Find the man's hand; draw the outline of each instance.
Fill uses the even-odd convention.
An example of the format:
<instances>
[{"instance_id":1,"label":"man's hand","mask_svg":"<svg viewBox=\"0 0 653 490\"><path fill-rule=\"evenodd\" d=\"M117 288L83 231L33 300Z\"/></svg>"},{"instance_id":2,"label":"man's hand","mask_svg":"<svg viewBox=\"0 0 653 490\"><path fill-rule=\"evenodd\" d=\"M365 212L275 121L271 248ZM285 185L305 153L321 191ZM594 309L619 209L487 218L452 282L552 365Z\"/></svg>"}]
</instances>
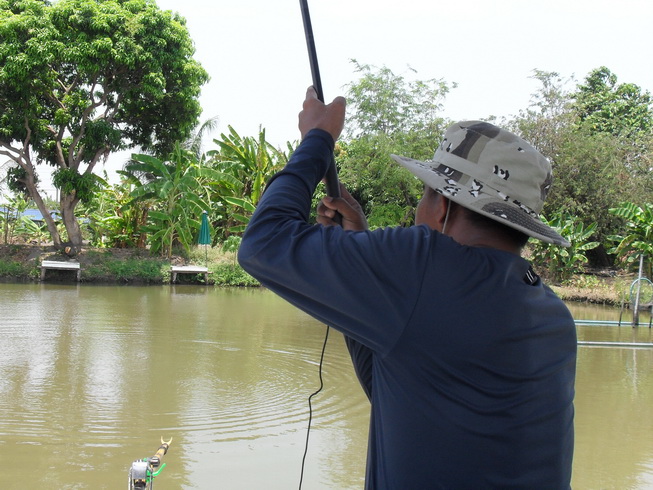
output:
<instances>
[{"instance_id":1,"label":"man's hand","mask_svg":"<svg viewBox=\"0 0 653 490\"><path fill-rule=\"evenodd\" d=\"M339 224L334 221L337 211L342 217L342 226L344 230L357 231L367 230L368 226L366 218L359 203L354 199L344 186L340 184L341 198L326 197L321 200L317 207L317 222L325 226L331 226Z\"/></svg>"},{"instance_id":2,"label":"man's hand","mask_svg":"<svg viewBox=\"0 0 653 490\"><path fill-rule=\"evenodd\" d=\"M299 114L299 127L302 139L312 129L318 128L329 132L335 141L337 141L342 131L344 125L346 102L343 97L336 97L331 104L326 105L318 99L314 88L310 86L307 91L305 100L303 104L303 109Z\"/></svg>"}]
</instances>

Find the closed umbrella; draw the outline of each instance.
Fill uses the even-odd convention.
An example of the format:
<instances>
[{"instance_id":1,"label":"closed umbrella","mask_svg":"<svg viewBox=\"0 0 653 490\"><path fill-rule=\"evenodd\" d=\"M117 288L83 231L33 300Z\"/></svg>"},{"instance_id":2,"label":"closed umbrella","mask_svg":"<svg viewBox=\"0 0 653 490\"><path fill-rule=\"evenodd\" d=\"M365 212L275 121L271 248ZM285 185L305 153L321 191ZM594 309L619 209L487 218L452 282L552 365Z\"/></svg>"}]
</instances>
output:
<instances>
[{"instance_id":1,"label":"closed umbrella","mask_svg":"<svg viewBox=\"0 0 653 490\"><path fill-rule=\"evenodd\" d=\"M201 224L198 242L201 245L205 245L205 259L206 265L208 268L208 248L211 244L211 239L208 219L208 215L207 211L203 211L201 220Z\"/></svg>"}]
</instances>

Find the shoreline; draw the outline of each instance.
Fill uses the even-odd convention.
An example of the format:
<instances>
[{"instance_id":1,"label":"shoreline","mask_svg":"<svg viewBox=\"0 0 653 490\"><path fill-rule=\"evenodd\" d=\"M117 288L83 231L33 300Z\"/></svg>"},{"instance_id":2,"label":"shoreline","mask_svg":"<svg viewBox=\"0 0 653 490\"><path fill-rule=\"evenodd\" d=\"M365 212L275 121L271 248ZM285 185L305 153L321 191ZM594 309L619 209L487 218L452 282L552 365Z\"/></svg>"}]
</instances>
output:
<instances>
[{"instance_id":1,"label":"shoreline","mask_svg":"<svg viewBox=\"0 0 653 490\"><path fill-rule=\"evenodd\" d=\"M70 261L79 262L82 270L80 282L90 284L143 285L154 285L171 284L170 267L174 265L206 265L211 273L208 284L220 287L259 287L259 283L240 268L233 253L224 253L216 249L210 249L210 254L203 249L194 250L189 257L175 255L170 259L150 255L149 251L142 249L91 248L86 247L73 259L50 246L18 245L0 245L0 282L40 282L40 264L43 260ZM635 275L631 274L617 275L614 271L604 272L599 271L578 275L568 283L560 285L553 284L542 278L561 299L578 303L600 304L620 308L624 294ZM75 276L68 271L48 271L45 282L76 282ZM178 277L177 284L204 284L203 278L185 274Z\"/></svg>"},{"instance_id":2,"label":"shoreline","mask_svg":"<svg viewBox=\"0 0 653 490\"><path fill-rule=\"evenodd\" d=\"M196 265L206 266L210 272L208 285L231 287L255 286L259 283L244 272L237 263L233 253L222 253L212 248L210 255L202 249L194 251L187 257L180 255L174 255L169 259L158 256L153 256L145 249L98 248L84 247L81 252L72 258L50 246L22 245L0 245L0 282L33 283L41 282L41 264L43 260L69 262L77 262L81 265L80 284L150 285L171 284L171 266ZM76 275L68 271L48 269L44 282L77 283ZM179 274L175 284L205 284L203 274Z\"/></svg>"}]
</instances>

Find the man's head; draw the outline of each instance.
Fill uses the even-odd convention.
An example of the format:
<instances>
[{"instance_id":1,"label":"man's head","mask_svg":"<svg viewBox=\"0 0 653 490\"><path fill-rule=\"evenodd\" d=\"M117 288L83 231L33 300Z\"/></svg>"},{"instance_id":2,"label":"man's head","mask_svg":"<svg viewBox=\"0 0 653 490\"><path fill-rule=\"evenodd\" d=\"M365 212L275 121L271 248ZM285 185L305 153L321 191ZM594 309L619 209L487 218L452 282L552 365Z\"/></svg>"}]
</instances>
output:
<instances>
[{"instance_id":1,"label":"man's head","mask_svg":"<svg viewBox=\"0 0 653 490\"><path fill-rule=\"evenodd\" d=\"M488 123L477 121L458 122L449 127L442 142L436 151L433 160L424 162L394 155L393 159L416 175L429 187L460 206L539 240L565 246L570 246L565 239L538 218L552 182L551 166L548 160L524 140L514 134Z\"/></svg>"}]
</instances>

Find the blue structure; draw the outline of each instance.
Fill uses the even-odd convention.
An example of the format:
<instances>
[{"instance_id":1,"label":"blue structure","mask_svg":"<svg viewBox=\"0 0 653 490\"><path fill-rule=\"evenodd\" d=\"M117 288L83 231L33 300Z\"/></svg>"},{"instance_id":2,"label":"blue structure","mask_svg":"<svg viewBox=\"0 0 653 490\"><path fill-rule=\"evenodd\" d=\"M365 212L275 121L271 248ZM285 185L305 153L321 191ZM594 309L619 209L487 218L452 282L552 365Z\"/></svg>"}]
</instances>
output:
<instances>
[{"instance_id":1,"label":"blue structure","mask_svg":"<svg viewBox=\"0 0 653 490\"><path fill-rule=\"evenodd\" d=\"M37 209L28 209L23 212L18 214L18 218L25 216L32 220L33 222L42 223L44 220L42 213ZM0 206L0 214L6 215L8 211L11 218L16 218L16 214L14 210L9 209L5 206ZM60 214L56 211L51 211L50 214L56 222L61 220Z\"/></svg>"}]
</instances>

